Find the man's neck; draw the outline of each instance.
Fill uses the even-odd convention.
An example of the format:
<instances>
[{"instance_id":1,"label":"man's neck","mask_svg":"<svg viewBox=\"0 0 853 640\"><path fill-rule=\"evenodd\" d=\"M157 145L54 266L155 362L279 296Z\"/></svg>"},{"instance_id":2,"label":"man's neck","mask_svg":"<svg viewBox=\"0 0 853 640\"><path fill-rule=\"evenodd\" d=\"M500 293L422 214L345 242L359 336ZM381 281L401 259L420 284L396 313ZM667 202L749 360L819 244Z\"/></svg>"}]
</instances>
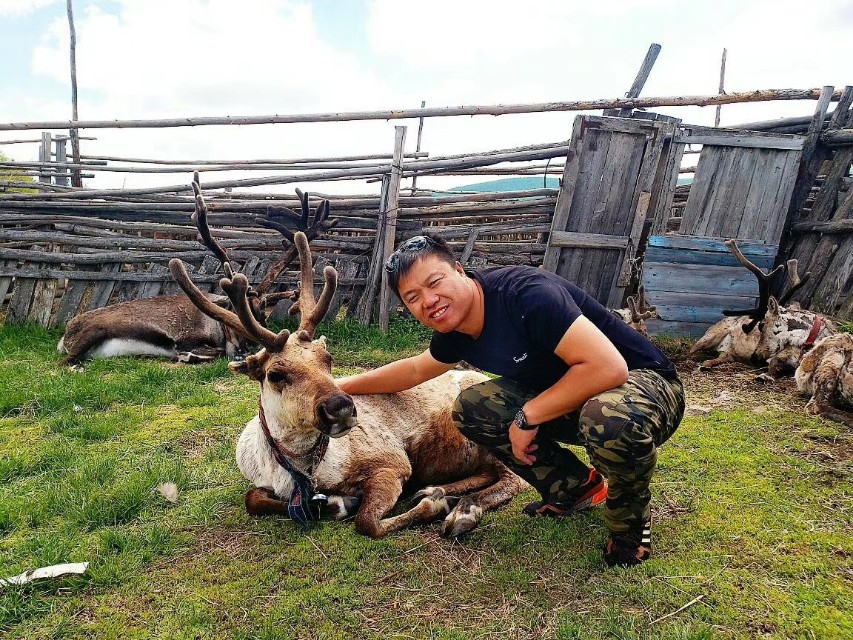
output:
<instances>
[{"instance_id":1,"label":"man's neck","mask_svg":"<svg viewBox=\"0 0 853 640\"><path fill-rule=\"evenodd\" d=\"M469 277L468 282L473 289L472 294L472 306L465 319L455 330L459 332L468 335L474 339L478 338L482 331L484 326L485 317L484 312L484 293L481 285L475 278Z\"/></svg>"}]
</instances>

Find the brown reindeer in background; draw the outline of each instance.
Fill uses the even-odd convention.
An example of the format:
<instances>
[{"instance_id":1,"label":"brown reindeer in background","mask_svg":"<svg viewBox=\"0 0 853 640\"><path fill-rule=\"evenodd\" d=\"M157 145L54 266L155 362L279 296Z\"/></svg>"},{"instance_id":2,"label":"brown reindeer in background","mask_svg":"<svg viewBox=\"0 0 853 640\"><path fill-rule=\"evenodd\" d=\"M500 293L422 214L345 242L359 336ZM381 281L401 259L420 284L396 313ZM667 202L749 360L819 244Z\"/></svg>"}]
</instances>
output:
<instances>
[{"instance_id":1,"label":"brown reindeer in background","mask_svg":"<svg viewBox=\"0 0 853 640\"><path fill-rule=\"evenodd\" d=\"M169 262L173 275L187 295L205 314L253 339L264 348L244 361L230 365L233 372L245 374L260 383L259 412L244 428L237 445L237 465L254 487L246 495L246 508L251 515L282 513L303 524L322 516L345 518L358 508L354 523L359 533L378 538L414 524L428 522L444 517L443 534L455 537L476 528L484 512L504 504L528 485L482 448L461 436L450 418L453 401L461 390L486 378L479 373L454 371L399 394L350 396L339 390L331 373L332 357L327 349L325 337L315 338L316 328L326 313L337 282L337 272L329 265L324 270L325 284L319 298L315 299L311 255L306 235L295 233L301 271L299 297L291 312L300 314L299 330L274 333L258 322L250 306L251 289L245 276L233 273L227 263L221 285L233 305L233 312L212 303L192 282L180 259ZM394 517L387 516L405 490L418 489L416 506ZM201 197L196 205L204 209Z\"/></svg>"},{"instance_id":2,"label":"brown reindeer in background","mask_svg":"<svg viewBox=\"0 0 853 640\"><path fill-rule=\"evenodd\" d=\"M133 300L86 312L74 318L67 324L64 335L57 346L58 351L66 353L65 362L74 365L95 357L132 356L163 357L178 362L194 363L208 361L223 355L232 358L253 348L255 343L250 336L239 330L234 330L204 314L183 293ZM284 237L285 254L267 272L250 300L253 316L265 326L268 314L279 300L289 297L290 293L271 293L270 289L279 275L296 256L292 230L268 217L254 219L259 225L279 231ZM277 208L275 213L297 221L297 227L313 239L336 224L339 220L328 220L329 200L322 200L309 223L308 194L297 190L302 206L302 216L287 208ZM206 210L197 208L192 217L198 227L203 244L211 249L222 265L228 261L227 254L221 246L212 242L206 218ZM205 293L211 303L226 308L231 306L228 296ZM193 185L196 199L201 197L197 173Z\"/></svg>"},{"instance_id":3,"label":"brown reindeer in background","mask_svg":"<svg viewBox=\"0 0 853 640\"><path fill-rule=\"evenodd\" d=\"M610 311L624 322L647 338L651 339L644 321L648 319L659 319L660 317L655 306L648 305L645 296L645 288L641 284L638 289L638 297L630 296L627 299L628 308L616 309Z\"/></svg>"}]
</instances>

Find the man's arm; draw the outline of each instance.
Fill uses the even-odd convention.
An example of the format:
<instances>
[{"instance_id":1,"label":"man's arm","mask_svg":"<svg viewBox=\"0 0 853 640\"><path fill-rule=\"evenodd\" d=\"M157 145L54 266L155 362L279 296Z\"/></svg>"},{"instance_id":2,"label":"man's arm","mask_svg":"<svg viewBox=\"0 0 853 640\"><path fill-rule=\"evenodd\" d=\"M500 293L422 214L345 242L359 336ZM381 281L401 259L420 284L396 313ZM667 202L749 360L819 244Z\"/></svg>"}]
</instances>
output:
<instances>
[{"instance_id":1,"label":"man's arm","mask_svg":"<svg viewBox=\"0 0 853 640\"><path fill-rule=\"evenodd\" d=\"M428 380L436 377L454 368L455 364L446 364L435 359L427 349L419 355L393 362L373 370L359 374L342 378L336 380L339 387L345 392L354 395L380 393L393 393L408 389Z\"/></svg>"},{"instance_id":2,"label":"man's arm","mask_svg":"<svg viewBox=\"0 0 853 640\"><path fill-rule=\"evenodd\" d=\"M563 336L554 352L569 365L570 369L552 386L530 400L522 407L529 424L540 424L578 409L593 396L624 384L628 378L628 367L623 357L605 335L584 316L580 316L572 324ZM513 455L529 465L536 459L529 455L536 447L529 448L537 430L522 431L513 423L510 427L510 439L513 445Z\"/></svg>"}]
</instances>

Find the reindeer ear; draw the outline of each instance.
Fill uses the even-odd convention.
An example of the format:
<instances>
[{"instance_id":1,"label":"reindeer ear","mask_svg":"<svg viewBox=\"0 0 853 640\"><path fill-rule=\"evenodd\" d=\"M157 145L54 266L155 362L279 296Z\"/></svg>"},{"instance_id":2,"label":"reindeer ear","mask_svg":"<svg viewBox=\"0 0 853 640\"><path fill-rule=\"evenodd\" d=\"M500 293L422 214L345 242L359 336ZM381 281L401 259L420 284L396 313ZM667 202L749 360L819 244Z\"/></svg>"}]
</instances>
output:
<instances>
[{"instance_id":1,"label":"reindeer ear","mask_svg":"<svg viewBox=\"0 0 853 640\"><path fill-rule=\"evenodd\" d=\"M780 308L778 302L774 296L770 296L768 303L768 315L778 315Z\"/></svg>"},{"instance_id":2,"label":"reindeer ear","mask_svg":"<svg viewBox=\"0 0 853 640\"><path fill-rule=\"evenodd\" d=\"M324 334L314 341L314 342L319 344L325 349L327 345L327 338Z\"/></svg>"},{"instance_id":3,"label":"reindeer ear","mask_svg":"<svg viewBox=\"0 0 853 640\"><path fill-rule=\"evenodd\" d=\"M229 363L229 370L233 373L246 375L252 379L260 381L264 378L264 370L263 366L268 357L266 350L264 349L256 354L250 355L244 361L233 362Z\"/></svg>"},{"instance_id":4,"label":"reindeer ear","mask_svg":"<svg viewBox=\"0 0 853 640\"><path fill-rule=\"evenodd\" d=\"M242 374L245 375L249 375L249 368L248 363L244 360L240 361L233 361L228 364L228 368L233 374L238 375Z\"/></svg>"}]
</instances>

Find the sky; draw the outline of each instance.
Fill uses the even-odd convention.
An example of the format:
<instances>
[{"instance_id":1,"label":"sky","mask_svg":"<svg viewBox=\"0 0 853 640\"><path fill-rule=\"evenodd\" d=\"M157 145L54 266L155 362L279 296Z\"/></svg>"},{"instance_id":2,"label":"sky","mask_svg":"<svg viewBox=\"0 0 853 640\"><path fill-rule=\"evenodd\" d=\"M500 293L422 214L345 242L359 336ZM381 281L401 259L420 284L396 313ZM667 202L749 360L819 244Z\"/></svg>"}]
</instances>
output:
<instances>
[{"instance_id":1,"label":"sky","mask_svg":"<svg viewBox=\"0 0 853 640\"><path fill-rule=\"evenodd\" d=\"M708 95L717 92L721 52L727 47L726 91L853 85L850 44L853 32L853 0L803 0L687 2L668 0L549 1L449 0L73 0L77 40L79 119L145 119L174 117L284 114L412 108L484 104L524 103L621 97L628 90L651 41L663 46L642 96ZM82 142L83 154L166 159L236 159L323 156L392 152L395 125L408 125L407 152L416 148L417 120L215 127L83 131L98 140ZM64 0L0 0L0 122L70 120L69 28ZM422 148L434 156L568 140L576 112L542 114L437 118L425 122ZM724 105L721 125L813 113L814 101ZM86 186L124 187L186 183L190 176L101 174ZM658 109L692 124L713 124L714 107ZM0 145L0 151L18 160L37 159L37 145ZM323 185L323 190L337 193L375 191L378 185L352 182ZM419 186L438 188L478 181L467 177L420 179ZM36 131L0 132L0 140L39 137Z\"/></svg>"}]
</instances>

